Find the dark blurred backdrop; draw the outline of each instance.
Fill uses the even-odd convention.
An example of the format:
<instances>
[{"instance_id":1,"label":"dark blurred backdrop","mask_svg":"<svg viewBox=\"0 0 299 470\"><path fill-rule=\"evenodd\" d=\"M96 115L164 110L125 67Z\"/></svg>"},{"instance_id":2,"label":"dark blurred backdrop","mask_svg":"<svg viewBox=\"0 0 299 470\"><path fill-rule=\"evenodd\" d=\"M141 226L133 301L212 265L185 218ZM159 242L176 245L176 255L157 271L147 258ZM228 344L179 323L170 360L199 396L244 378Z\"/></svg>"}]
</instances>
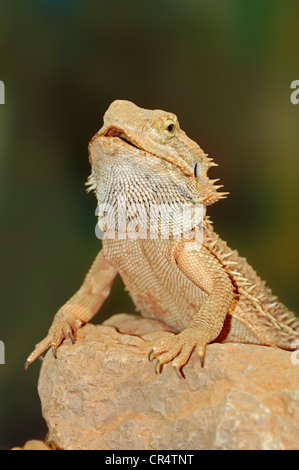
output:
<instances>
[{"instance_id":1,"label":"dark blurred backdrop","mask_svg":"<svg viewBox=\"0 0 299 470\"><path fill-rule=\"evenodd\" d=\"M84 184L89 174L87 146L92 135L100 128L105 110L113 99L128 99L145 108L158 108L177 113L182 129L220 164L210 175L220 178L230 196L209 209L216 229L229 244L247 258L283 301L299 313L298 275L299 267L298 233L299 107L290 103L290 83L299 78L298 42L299 1L272 0L252 1L230 0L188 1L168 0L145 2L137 1L3 0L0 12L0 79L5 83L6 105L0 105L0 137L1 277L0 281L1 303L0 339L6 346L6 365L0 365L0 448L6 449L32 438L44 438L46 432L36 388L40 363L34 363L25 375L22 365L35 344L44 337L57 310L79 286L101 244L94 235L96 202L93 195L85 193ZM118 279L110 297L94 321L99 322L111 314L125 311L134 313L134 307Z\"/></svg>"}]
</instances>

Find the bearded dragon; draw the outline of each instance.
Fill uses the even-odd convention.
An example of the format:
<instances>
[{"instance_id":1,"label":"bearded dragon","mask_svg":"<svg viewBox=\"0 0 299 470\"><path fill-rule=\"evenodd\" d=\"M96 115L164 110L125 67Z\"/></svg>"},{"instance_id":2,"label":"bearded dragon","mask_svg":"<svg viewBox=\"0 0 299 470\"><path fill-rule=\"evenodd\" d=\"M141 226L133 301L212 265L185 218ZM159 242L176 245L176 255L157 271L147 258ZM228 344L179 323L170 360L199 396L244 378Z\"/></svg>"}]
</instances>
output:
<instances>
[{"instance_id":1,"label":"bearded dragon","mask_svg":"<svg viewBox=\"0 0 299 470\"><path fill-rule=\"evenodd\" d=\"M168 111L143 109L128 101L115 100L104 114L104 124L89 143L89 155L92 171L89 181L89 190L94 190L99 206L105 206L102 248L91 267L81 287L58 311L47 335L35 348L26 361L25 368L51 346L56 358L56 349L69 334L73 342L73 333L95 315L109 294L114 279L119 272L135 304L143 316L156 318L175 329L177 334L162 335L155 343L150 345L149 360L157 359L155 371L161 373L163 364L171 363L179 376L183 377L182 369L195 349L203 367L206 347L211 342L237 342L271 346L291 350L291 344L299 335L299 319L277 299L244 258L234 251L214 232L212 224L205 212L207 207L225 197L229 193L218 192L221 187L207 176L209 168L217 165L204 151L181 130L176 116ZM154 205L160 209L156 230L153 237L148 224L149 212ZM160 230L168 211L174 214L169 235L165 237L159 236ZM186 211L180 209L186 206L192 209L191 225L177 237L178 229L184 225ZM124 223L114 224L114 218L124 214ZM134 219L138 220L131 231L127 229ZM196 216L196 207L202 207L201 216ZM124 202L121 211L118 206L119 199ZM200 233L202 238L195 237L194 233Z\"/></svg>"}]
</instances>

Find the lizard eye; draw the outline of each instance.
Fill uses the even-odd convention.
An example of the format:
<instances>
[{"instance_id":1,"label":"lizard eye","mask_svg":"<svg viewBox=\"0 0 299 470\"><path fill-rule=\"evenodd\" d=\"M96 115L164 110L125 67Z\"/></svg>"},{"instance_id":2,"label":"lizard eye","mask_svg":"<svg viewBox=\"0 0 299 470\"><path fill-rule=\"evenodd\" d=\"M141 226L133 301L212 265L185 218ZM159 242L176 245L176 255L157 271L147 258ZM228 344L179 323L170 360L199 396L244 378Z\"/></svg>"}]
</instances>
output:
<instances>
[{"instance_id":1,"label":"lizard eye","mask_svg":"<svg viewBox=\"0 0 299 470\"><path fill-rule=\"evenodd\" d=\"M174 120L168 119L164 124L164 128L167 132L169 134L174 134L174 132L176 129L176 124L172 121Z\"/></svg>"}]
</instances>

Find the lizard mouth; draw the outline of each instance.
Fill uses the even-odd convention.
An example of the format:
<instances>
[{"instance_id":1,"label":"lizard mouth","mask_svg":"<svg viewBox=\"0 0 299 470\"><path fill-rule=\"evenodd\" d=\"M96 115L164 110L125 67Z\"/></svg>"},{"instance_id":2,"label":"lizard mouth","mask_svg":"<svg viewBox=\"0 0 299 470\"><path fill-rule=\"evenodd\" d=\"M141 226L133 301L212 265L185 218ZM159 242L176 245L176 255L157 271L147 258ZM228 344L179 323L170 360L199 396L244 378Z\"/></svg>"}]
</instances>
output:
<instances>
[{"instance_id":1,"label":"lizard mouth","mask_svg":"<svg viewBox=\"0 0 299 470\"><path fill-rule=\"evenodd\" d=\"M111 126L107 129L104 129L99 131L94 137L91 142L93 141L93 139L99 136L106 138L112 137L116 137L121 140L127 145L129 145L134 148L153 157L158 158L165 161L178 168L185 176L189 177L193 175L193 173L186 165L183 161L179 162L175 162L171 157L164 156L160 156L145 148L140 146L137 141L130 138L128 136L122 129L115 126Z\"/></svg>"},{"instance_id":2,"label":"lizard mouth","mask_svg":"<svg viewBox=\"0 0 299 470\"><path fill-rule=\"evenodd\" d=\"M101 136L106 138L109 137L116 137L133 147L152 156L160 159L166 161L172 165L178 168L184 175L189 177L191 174L190 172L185 170L182 166L174 162L171 158L163 157L160 156L155 153L153 153L145 148L140 146L136 141L130 138L124 133L123 129L114 126L110 126Z\"/></svg>"},{"instance_id":3,"label":"lizard mouth","mask_svg":"<svg viewBox=\"0 0 299 470\"><path fill-rule=\"evenodd\" d=\"M107 131L103 136L104 137L116 137L120 139L130 145L140 150L142 150L138 145L128 138L128 136L122 131L124 130L114 127L110 127Z\"/></svg>"}]
</instances>

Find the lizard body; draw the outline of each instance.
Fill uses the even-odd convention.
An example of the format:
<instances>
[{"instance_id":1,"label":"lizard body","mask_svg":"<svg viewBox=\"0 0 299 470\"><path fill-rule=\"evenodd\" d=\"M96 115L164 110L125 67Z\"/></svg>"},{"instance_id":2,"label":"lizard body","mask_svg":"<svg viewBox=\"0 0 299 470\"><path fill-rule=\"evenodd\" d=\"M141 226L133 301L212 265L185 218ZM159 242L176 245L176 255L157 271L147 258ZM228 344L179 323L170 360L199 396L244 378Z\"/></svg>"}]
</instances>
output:
<instances>
[{"instance_id":1,"label":"lizard body","mask_svg":"<svg viewBox=\"0 0 299 470\"><path fill-rule=\"evenodd\" d=\"M292 341L299 337L299 320L272 293L244 258L230 248L214 231L209 218L205 215L206 207L225 197L227 193L219 193L220 186L215 184L218 180L210 180L207 175L209 167L217 165L180 129L176 115L159 110L145 110L127 101L117 100L110 105L104 117L104 125L90 142L89 151L92 172L89 182L90 189L95 191L99 206L105 205L105 231L102 248L79 290L57 313L46 338L38 344L27 360L25 368L51 346L55 357L57 347L69 333L71 337L74 331L94 316L108 295L115 276L120 274L136 306L144 316L157 318L177 330L178 334L165 337L153 345L149 355L150 360L157 358L156 371L161 372L163 364L171 362L177 373L182 376L181 370L195 348L203 366L206 345L213 341L231 341L272 346L290 350ZM153 238L148 222L151 209L155 205L159 206L158 229L162 226L167 215L172 212L170 235L163 238L158 230ZM178 230L186 221L186 212L181 210L185 203L191 210L191 225L177 237ZM125 231L119 218L115 225L115 217L125 212ZM137 221L138 230L126 230L132 221ZM193 236L200 227L201 240ZM196 212L196 207L202 207L202 212ZM124 204L120 211L119 198Z\"/></svg>"}]
</instances>

